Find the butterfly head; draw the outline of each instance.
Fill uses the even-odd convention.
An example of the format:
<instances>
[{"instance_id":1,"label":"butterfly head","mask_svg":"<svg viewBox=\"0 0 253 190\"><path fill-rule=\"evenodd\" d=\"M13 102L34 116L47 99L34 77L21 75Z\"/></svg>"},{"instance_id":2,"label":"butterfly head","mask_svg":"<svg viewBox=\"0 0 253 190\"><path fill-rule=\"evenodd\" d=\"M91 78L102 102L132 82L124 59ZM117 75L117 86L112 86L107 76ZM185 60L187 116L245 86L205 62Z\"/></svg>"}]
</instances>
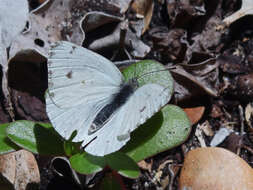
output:
<instances>
[{"instance_id":1,"label":"butterfly head","mask_svg":"<svg viewBox=\"0 0 253 190\"><path fill-rule=\"evenodd\" d=\"M131 86L133 90L135 90L139 87L138 78L136 77L132 78L126 83Z\"/></svg>"}]
</instances>

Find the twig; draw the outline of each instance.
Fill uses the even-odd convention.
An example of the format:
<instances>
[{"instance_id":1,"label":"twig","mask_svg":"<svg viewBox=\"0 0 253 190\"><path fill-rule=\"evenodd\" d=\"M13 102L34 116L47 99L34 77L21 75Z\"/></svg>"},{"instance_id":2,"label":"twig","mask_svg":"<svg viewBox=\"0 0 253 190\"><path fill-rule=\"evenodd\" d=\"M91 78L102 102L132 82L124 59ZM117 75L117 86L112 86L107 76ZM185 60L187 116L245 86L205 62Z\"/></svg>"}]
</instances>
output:
<instances>
[{"instance_id":1,"label":"twig","mask_svg":"<svg viewBox=\"0 0 253 190\"><path fill-rule=\"evenodd\" d=\"M240 135L243 136L245 134L244 129L244 116L243 109L241 105L238 106L238 107L240 119L240 124L241 126L240 131ZM239 146L237 150L237 155L240 155L241 149L242 146Z\"/></svg>"},{"instance_id":2,"label":"twig","mask_svg":"<svg viewBox=\"0 0 253 190\"><path fill-rule=\"evenodd\" d=\"M170 164L168 168L169 170L169 174L171 178L170 177L170 182L168 188L168 190L172 190L173 188L174 181L179 172L179 164L178 166L177 164L178 168L174 171L172 167L174 166L171 164Z\"/></svg>"},{"instance_id":3,"label":"twig","mask_svg":"<svg viewBox=\"0 0 253 190\"><path fill-rule=\"evenodd\" d=\"M248 146L243 144L241 147L247 150L252 154L253 154L253 149L252 148Z\"/></svg>"},{"instance_id":4,"label":"twig","mask_svg":"<svg viewBox=\"0 0 253 190\"><path fill-rule=\"evenodd\" d=\"M117 61L113 63L119 68L123 68L131 65L141 60L132 59L131 60Z\"/></svg>"},{"instance_id":5,"label":"twig","mask_svg":"<svg viewBox=\"0 0 253 190\"><path fill-rule=\"evenodd\" d=\"M5 47L1 47L0 45L0 65L2 65L2 70L3 74L2 79L2 90L7 102L6 109L8 113L11 118L12 121L16 120L15 119L14 111L13 106L11 99L10 92L10 88L8 86L8 75L7 77L8 69L8 51Z\"/></svg>"},{"instance_id":6,"label":"twig","mask_svg":"<svg viewBox=\"0 0 253 190\"><path fill-rule=\"evenodd\" d=\"M244 124L244 111L241 105L238 106L239 111L240 121L241 128L240 129L240 134L241 136L245 134L245 130L243 129L245 129Z\"/></svg>"}]
</instances>

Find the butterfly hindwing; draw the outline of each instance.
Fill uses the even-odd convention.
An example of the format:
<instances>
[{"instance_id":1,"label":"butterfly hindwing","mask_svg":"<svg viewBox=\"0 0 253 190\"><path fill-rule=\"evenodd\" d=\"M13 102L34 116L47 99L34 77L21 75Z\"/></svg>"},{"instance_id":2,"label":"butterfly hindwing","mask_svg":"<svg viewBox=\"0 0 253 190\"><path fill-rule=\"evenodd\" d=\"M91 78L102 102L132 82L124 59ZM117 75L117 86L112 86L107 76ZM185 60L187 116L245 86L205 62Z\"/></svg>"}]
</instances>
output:
<instances>
[{"instance_id":1,"label":"butterfly hindwing","mask_svg":"<svg viewBox=\"0 0 253 190\"><path fill-rule=\"evenodd\" d=\"M119 110L115 112L107 123L98 131L83 142L83 146L90 140L96 136L96 139L89 144L84 150L93 155L101 156L117 151L129 141L130 137L130 133L140 125L142 124L155 113L163 106L167 103L170 98L170 92L166 88L156 84L146 84L135 91L129 99Z\"/></svg>"}]
</instances>

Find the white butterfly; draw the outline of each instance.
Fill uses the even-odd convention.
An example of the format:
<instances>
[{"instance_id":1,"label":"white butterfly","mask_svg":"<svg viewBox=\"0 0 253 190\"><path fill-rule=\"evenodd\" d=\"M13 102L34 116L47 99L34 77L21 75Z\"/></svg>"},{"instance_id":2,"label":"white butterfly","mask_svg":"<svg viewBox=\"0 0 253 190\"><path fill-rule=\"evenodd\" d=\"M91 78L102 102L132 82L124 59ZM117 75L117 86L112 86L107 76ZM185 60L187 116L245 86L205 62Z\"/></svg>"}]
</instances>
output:
<instances>
[{"instance_id":1,"label":"white butterfly","mask_svg":"<svg viewBox=\"0 0 253 190\"><path fill-rule=\"evenodd\" d=\"M50 51L48 62L48 77L49 83L48 92L46 96L46 108L48 116L52 124L58 133L66 139L69 139L72 133L76 130L78 134L74 137L73 142L81 142L86 152L99 156L103 156L118 150L130 139L130 133L154 114L169 101L171 93L171 89L157 84L147 84L137 88L136 80L132 80L125 82L121 73L113 63L105 58L87 49L80 47L68 42L60 41L55 44Z\"/></svg>"}]
</instances>

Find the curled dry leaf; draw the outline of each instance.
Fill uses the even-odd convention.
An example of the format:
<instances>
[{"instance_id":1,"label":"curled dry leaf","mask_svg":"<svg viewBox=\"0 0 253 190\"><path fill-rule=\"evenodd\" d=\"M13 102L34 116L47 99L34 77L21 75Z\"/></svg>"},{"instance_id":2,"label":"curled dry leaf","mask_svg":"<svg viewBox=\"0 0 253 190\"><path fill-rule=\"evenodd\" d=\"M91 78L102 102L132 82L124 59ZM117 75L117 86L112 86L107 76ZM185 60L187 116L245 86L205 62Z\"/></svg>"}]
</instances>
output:
<instances>
[{"instance_id":1,"label":"curled dry leaf","mask_svg":"<svg viewBox=\"0 0 253 190\"><path fill-rule=\"evenodd\" d=\"M86 13L87 9L80 10L75 7L77 5L67 1L55 0L53 1L51 0L46 2L41 6L37 9L32 12L29 17L29 30L19 36L13 43L10 50L10 57L14 57L19 51L23 50L32 49L37 51L44 56L47 57L48 51L51 43L61 40L68 40L77 44L81 45L83 38L83 33L80 27L80 22L84 13ZM75 12L71 10L77 11Z\"/></svg>"},{"instance_id":2,"label":"curled dry leaf","mask_svg":"<svg viewBox=\"0 0 253 190\"><path fill-rule=\"evenodd\" d=\"M199 128L203 131L206 136L213 136L214 134L214 130L213 132L212 127L208 121L207 119L205 122L200 125L199 124Z\"/></svg>"},{"instance_id":3,"label":"curled dry leaf","mask_svg":"<svg viewBox=\"0 0 253 190\"><path fill-rule=\"evenodd\" d=\"M153 13L154 5L154 1L152 0L135 0L132 5L132 8L136 14L136 17L144 20L144 26L141 32L142 34L148 29Z\"/></svg>"},{"instance_id":4,"label":"curled dry leaf","mask_svg":"<svg viewBox=\"0 0 253 190\"><path fill-rule=\"evenodd\" d=\"M35 159L32 153L29 152L25 150L21 150L16 152L3 155L0 156L0 172L1 176L0 181L0 185L5 184L9 189L13 189L22 190L28 189L29 186L33 185L34 188L39 186L40 179L40 175L36 160Z\"/></svg>"},{"instance_id":5,"label":"curled dry leaf","mask_svg":"<svg viewBox=\"0 0 253 190\"><path fill-rule=\"evenodd\" d=\"M84 16L82 24L85 34L84 46L95 51L101 51L101 49L105 49L113 45L115 45L115 46L119 44L120 36L120 22L123 21L123 18L111 15L106 14L102 12L89 12Z\"/></svg>"},{"instance_id":6,"label":"curled dry leaf","mask_svg":"<svg viewBox=\"0 0 253 190\"><path fill-rule=\"evenodd\" d=\"M83 184L84 182L83 177L85 177L80 175L72 169L70 163L68 159L64 157L56 157L51 160L51 166L54 173L60 177L65 179L66 180L72 181L74 183L78 185L81 189L85 187L83 186L88 184Z\"/></svg>"},{"instance_id":7,"label":"curled dry leaf","mask_svg":"<svg viewBox=\"0 0 253 190\"><path fill-rule=\"evenodd\" d=\"M205 107L201 106L197 107L189 108L184 108L184 110L186 113L188 117L191 122L192 125L196 124L201 118L203 116L205 109Z\"/></svg>"},{"instance_id":8,"label":"curled dry leaf","mask_svg":"<svg viewBox=\"0 0 253 190\"><path fill-rule=\"evenodd\" d=\"M248 190L253 190L253 170L245 161L235 154L229 151L222 148L197 148L197 149L190 151L187 155L185 159L183 167L181 171L179 182L179 189L182 190L187 189L198 190L202 189L209 190L217 189L215 190L229 190L233 189Z\"/></svg>"},{"instance_id":9,"label":"curled dry leaf","mask_svg":"<svg viewBox=\"0 0 253 190\"><path fill-rule=\"evenodd\" d=\"M8 81L7 80L6 73L8 69L7 48L9 48L13 41L17 36L20 32L21 33L25 26L28 18L28 4L27 0L13 1L5 0L1 0L0 3L0 65L2 65L3 74L2 77L2 89L5 96L10 107L11 107L10 102L8 98L9 97L9 93L7 85Z\"/></svg>"},{"instance_id":10,"label":"curled dry leaf","mask_svg":"<svg viewBox=\"0 0 253 190\"><path fill-rule=\"evenodd\" d=\"M216 16L214 16L209 19L205 25L205 27L201 33L200 34L197 30L195 35L191 37L191 41L193 41L192 45L188 44L188 45L186 53L186 63L191 62L201 62L206 61L210 58L213 57L213 53L215 48L219 49L219 45L221 44L222 34L221 32L217 30L217 28L221 23L222 22L220 18ZM220 50L215 50L218 51Z\"/></svg>"},{"instance_id":11,"label":"curled dry leaf","mask_svg":"<svg viewBox=\"0 0 253 190\"><path fill-rule=\"evenodd\" d=\"M185 58L185 56L187 45L185 38L186 38L186 31L182 29L171 29L170 31L165 27L158 27L154 28L149 31L149 35L151 36L153 44L153 50L154 50L160 53L163 58L163 61L167 61L165 62L171 61L175 63L182 63Z\"/></svg>"},{"instance_id":12,"label":"curled dry leaf","mask_svg":"<svg viewBox=\"0 0 253 190\"><path fill-rule=\"evenodd\" d=\"M191 20L195 18L196 16L200 16L205 15L206 11L204 5L204 1L202 0L179 0L177 1L167 1L167 12L170 18L170 20L171 24L175 27L184 27L188 24L189 24Z\"/></svg>"},{"instance_id":13,"label":"curled dry leaf","mask_svg":"<svg viewBox=\"0 0 253 190\"><path fill-rule=\"evenodd\" d=\"M105 50L108 52L115 52L119 50L119 46L122 46L123 42L123 48L127 48L132 56L140 58L141 57L145 57L148 52L150 51L150 47L145 44L138 38L136 34L129 29L127 21L120 17L116 17L112 15L106 14L102 12L90 12L84 16L83 21L83 25L84 31L86 36L84 42L84 46L95 51L99 51L100 52Z\"/></svg>"},{"instance_id":14,"label":"curled dry leaf","mask_svg":"<svg viewBox=\"0 0 253 190\"><path fill-rule=\"evenodd\" d=\"M28 49L32 49L37 51L43 55L43 56L47 57L49 46L52 42L55 42L61 40L65 40L70 41L78 45L82 45L84 39L84 35L83 31L81 27L81 23L85 14L90 11L96 11L100 10L105 12L109 12L115 15L120 15L120 8L109 2L96 0L95 1L83 0L77 0L73 1L69 0L61 1L63 0L48 0L38 8L31 13L30 16L29 30L25 33L19 36L12 45L10 52L10 57L12 57L21 50Z\"/></svg>"},{"instance_id":15,"label":"curled dry leaf","mask_svg":"<svg viewBox=\"0 0 253 190\"><path fill-rule=\"evenodd\" d=\"M241 18L244 16L248 15L252 15L253 13L253 1L251 0L242 0L242 5L240 9L240 10L237 11L231 15L227 17L222 21L228 26L232 23Z\"/></svg>"},{"instance_id":16,"label":"curled dry leaf","mask_svg":"<svg viewBox=\"0 0 253 190\"><path fill-rule=\"evenodd\" d=\"M175 81L175 92L174 94L176 101L182 101L198 95L206 93L209 95L216 97L218 94L218 65L215 58L211 58L206 61L203 62L198 64L188 64L178 65L173 68L170 70L172 74Z\"/></svg>"}]
</instances>

